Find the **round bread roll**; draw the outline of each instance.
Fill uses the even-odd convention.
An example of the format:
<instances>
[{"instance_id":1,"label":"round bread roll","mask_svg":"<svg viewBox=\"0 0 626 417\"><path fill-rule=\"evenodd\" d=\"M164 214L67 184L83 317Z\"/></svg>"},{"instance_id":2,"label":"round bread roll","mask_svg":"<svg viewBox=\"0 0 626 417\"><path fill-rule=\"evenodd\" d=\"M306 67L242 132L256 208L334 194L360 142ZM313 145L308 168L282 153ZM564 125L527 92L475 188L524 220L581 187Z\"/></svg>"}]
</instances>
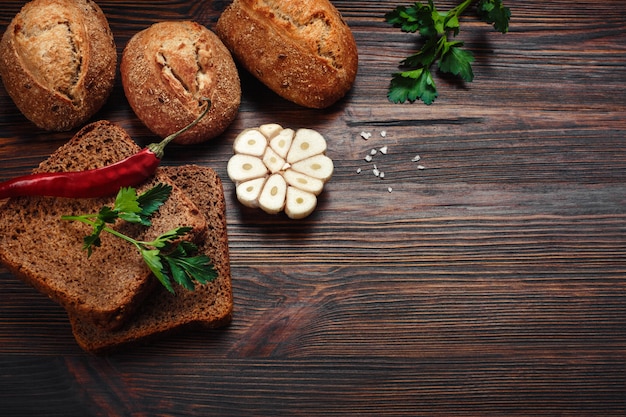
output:
<instances>
[{"instance_id":1,"label":"round bread roll","mask_svg":"<svg viewBox=\"0 0 626 417\"><path fill-rule=\"evenodd\" d=\"M230 125L237 115L241 98L241 87L237 69L229 51L217 36L203 25L189 21L163 21L155 24L134 35L125 47L121 61L121 76L126 97L137 116L152 132L161 137L165 137L183 128L197 118L206 104L203 99L209 98L211 108L198 124L176 138L174 142L180 144L193 144L202 142L218 136Z\"/></svg>"},{"instance_id":2,"label":"round bread roll","mask_svg":"<svg viewBox=\"0 0 626 417\"><path fill-rule=\"evenodd\" d=\"M342 98L351 88L357 74L358 56L356 44L351 31L336 8L327 0L235 0L222 13L216 26L216 32L235 57L248 71L281 97L308 108L326 108Z\"/></svg>"},{"instance_id":3,"label":"round bread roll","mask_svg":"<svg viewBox=\"0 0 626 417\"><path fill-rule=\"evenodd\" d=\"M8 26L0 42L0 75L6 90L24 116L40 128L51 131L67 131L83 124L104 105L112 90L115 78L117 59L115 42L106 18L101 9L92 0L33 0L25 5Z\"/></svg>"}]
</instances>

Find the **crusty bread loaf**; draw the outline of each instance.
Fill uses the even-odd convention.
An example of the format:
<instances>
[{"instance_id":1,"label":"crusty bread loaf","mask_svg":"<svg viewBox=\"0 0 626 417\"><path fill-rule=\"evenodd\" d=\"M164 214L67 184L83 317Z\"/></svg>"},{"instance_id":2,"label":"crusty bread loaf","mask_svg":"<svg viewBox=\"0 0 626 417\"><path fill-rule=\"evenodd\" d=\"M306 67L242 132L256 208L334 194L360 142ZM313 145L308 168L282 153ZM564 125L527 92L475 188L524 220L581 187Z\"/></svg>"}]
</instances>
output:
<instances>
[{"instance_id":1,"label":"crusty bread loaf","mask_svg":"<svg viewBox=\"0 0 626 417\"><path fill-rule=\"evenodd\" d=\"M82 125L104 105L114 85L117 59L116 46L106 18L101 9L92 0L34 0L25 5L8 26L0 42L0 75L7 91L21 112L39 128L54 131L66 131Z\"/></svg>"},{"instance_id":2,"label":"crusty bread loaf","mask_svg":"<svg viewBox=\"0 0 626 417\"><path fill-rule=\"evenodd\" d=\"M109 198L77 199L42 197L22 197L9 199L0 209L0 261L19 277L66 308L98 326L109 328L119 327L133 311L136 306L152 289L153 280L139 253L132 245L107 233L101 234L102 246L94 249L91 257L82 249L83 238L91 232L90 227L82 223L61 220L61 215L77 215L97 212L104 205L113 206L114 196ZM137 152L139 148L121 127L106 121L99 121L86 126L38 167L35 172L69 171L95 168L113 163ZM153 178L138 188L139 193L159 182L174 185L171 196L152 217L152 227L117 223L114 227L138 239L151 240L164 232L183 225L194 227L189 236L202 241L207 233L206 220L193 203L166 175L158 172Z\"/></svg>"},{"instance_id":3,"label":"crusty bread loaf","mask_svg":"<svg viewBox=\"0 0 626 417\"><path fill-rule=\"evenodd\" d=\"M180 167L166 167L162 170L195 202L206 217L209 225L209 231L206 241L198 248L211 258L218 275L216 279L210 283L196 286L194 292L177 287L175 295L159 287L145 300L132 319L127 322L121 329L114 331L107 331L93 325L74 314L69 314L71 324L76 341L84 350L95 353L116 350L133 343L145 343L165 334L189 327L215 328L228 324L231 319L233 305L224 196L221 182L215 171L206 167L189 165Z\"/></svg>"},{"instance_id":4,"label":"crusty bread loaf","mask_svg":"<svg viewBox=\"0 0 626 417\"><path fill-rule=\"evenodd\" d=\"M351 31L336 8L327 0L236 0L220 15L215 31L235 57L250 73L283 98L309 108L326 108L342 98L350 89L356 77L358 64L357 47Z\"/></svg>"},{"instance_id":5,"label":"crusty bread loaf","mask_svg":"<svg viewBox=\"0 0 626 417\"><path fill-rule=\"evenodd\" d=\"M157 135L164 137L181 129L198 117L204 105L203 98L211 99L211 107L207 115L194 127L173 140L180 144L189 144L202 142L218 136L230 125L237 115L241 97L241 88L238 72L230 52L216 35L205 27L191 21L166 21L154 24L133 36L124 49L120 69L125 95L138 118Z\"/></svg>"}]
</instances>

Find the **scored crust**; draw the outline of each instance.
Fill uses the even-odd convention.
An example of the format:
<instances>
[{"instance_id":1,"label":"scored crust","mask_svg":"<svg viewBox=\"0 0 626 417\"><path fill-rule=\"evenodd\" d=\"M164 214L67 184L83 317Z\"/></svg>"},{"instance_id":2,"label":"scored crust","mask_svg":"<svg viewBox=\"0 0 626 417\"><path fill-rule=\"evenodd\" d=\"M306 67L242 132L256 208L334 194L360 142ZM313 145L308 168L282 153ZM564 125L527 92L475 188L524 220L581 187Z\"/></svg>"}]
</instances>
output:
<instances>
[{"instance_id":1,"label":"scored crust","mask_svg":"<svg viewBox=\"0 0 626 417\"><path fill-rule=\"evenodd\" d=\"M315 108L326 108L347 94L355 79L358 65L357 47L351 31L336 8L327 0L236 0L220 15L215 31L237 59L248 71L276 93L286 99L306 107Z\"/></svg>"},{"instance_id":2,"label":"scored crust","mask_svg":"<svg viewBox=\"0 0 626 417\"><path fill-rule=\"evenodd\" d=\"M126 96L137 117L155 134L164 137L181 129L198 117L203 107L203 97L211 100L211 108L205 117L193 128L176 138L174 142L181 144L199 143L218 136L228 127L237 115L241 97L241 87L237 69L230 53L217 36L205 27L191 21L168 21L154 24L133 36L125 48L121 60L121 77Z\"/></svg>"},{"instance_id":3,"label":"scored crust","mask_svg":"<svg viewBox=\"0 0 626 417\"><path fill-rule=\"evenodd\" d=\"M8 26L0 42L0 75L8 93L24 116L42 129L53 131L68 131L84 123L102 107L108 98L114 85L117 57L115 42L106 18L99 6L90 0L35 0L25 5Z\"/></svg>"}]
</instances>

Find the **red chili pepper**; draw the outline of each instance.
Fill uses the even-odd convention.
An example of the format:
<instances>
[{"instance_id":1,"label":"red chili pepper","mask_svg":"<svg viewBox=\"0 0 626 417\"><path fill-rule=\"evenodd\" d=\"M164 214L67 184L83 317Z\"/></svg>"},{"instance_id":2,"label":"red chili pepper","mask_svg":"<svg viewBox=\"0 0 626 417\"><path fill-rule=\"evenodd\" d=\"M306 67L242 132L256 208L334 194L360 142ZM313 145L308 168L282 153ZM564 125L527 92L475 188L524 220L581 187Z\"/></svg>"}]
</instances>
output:
<instances>
[{"instance_id":1,"label":"red chili pepper","mask_svg":"<svg viewBox=\"0 0 626 417\"><path fill-rule=\"evenodd\" d=\"M69 172L37 173L18 177L0 184L0 200L11 197L26 196L44 196L78 198L86 198L101 197L116 194L120 188L137 186L151 176L159 165L166 145L179 135L196 125L208 111L210 107L210 101L206 99L208 104L198 118L181 130L170 135L158 143L150 144L139 152L116 163L103 167L89 170Z\"/></svg>"}]
</instances>

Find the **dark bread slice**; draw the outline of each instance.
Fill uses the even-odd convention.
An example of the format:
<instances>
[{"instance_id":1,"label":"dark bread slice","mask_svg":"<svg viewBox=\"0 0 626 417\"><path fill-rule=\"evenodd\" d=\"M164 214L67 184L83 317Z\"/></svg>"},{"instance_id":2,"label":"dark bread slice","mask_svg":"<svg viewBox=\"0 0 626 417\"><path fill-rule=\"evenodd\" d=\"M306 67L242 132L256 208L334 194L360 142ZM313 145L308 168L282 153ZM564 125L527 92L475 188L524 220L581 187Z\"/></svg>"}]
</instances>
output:
<instances>
[{"instance_id":1,"label":"dark bread slice","mask_svg":"<svg viewBox=\"0 0 626 417\"><path fill-rule=\"evenodd\" d=\"M14 274L70 311L95 325L110 329L119 327L131 315L138 304L154 287L154 280L139 253L131 244L103 232L101 247L95 248L91 257L82 249L83 238L91 232L91 227L81 223L60 220L61 215L74 215L97 212L103 205L113 206L113 196L108 198L76 199L41 197L22 197L10 199L0 207L0 259ZM141 150L121 127L106 121L99 121L86 126L38 167L35 172L72 171L100 167L120 160ZM203 240L207 230L206 220L195 205L165 174L157 172L155 176L140 187L140 191L159 182L173 185L172 195L152 218L153 226L147 227L117 223L114 228L124 227L124 233L139 239L151 240L164 232L181 225L191 226L194 240Z\"/></svg>"},{"instance_id":2,"label":"dark bread slice","mask_svg":"<svg viewBox=\"0 0 626 417\"><path fill-rule=\"evenodd\" d=\"M176 294L170 293L163 288L157 288L143 303L132 318L121 329L114 331L107 331L95 326L74 314L69 314L74 335L79 346L88 352L99 353L116 350L131 344L146 343L160 336L189 327L216 328L229 324L232 315L233 303L224 196L221 180L211 168L189 165L181 167L166 167L162 170L181 188L187 193L205 215L208 222L209 232L204 243L198 249L211 258L218 273L217 278L209 284L197 285L193 292L175 286Z\"/></svg>"}]
</instances>

